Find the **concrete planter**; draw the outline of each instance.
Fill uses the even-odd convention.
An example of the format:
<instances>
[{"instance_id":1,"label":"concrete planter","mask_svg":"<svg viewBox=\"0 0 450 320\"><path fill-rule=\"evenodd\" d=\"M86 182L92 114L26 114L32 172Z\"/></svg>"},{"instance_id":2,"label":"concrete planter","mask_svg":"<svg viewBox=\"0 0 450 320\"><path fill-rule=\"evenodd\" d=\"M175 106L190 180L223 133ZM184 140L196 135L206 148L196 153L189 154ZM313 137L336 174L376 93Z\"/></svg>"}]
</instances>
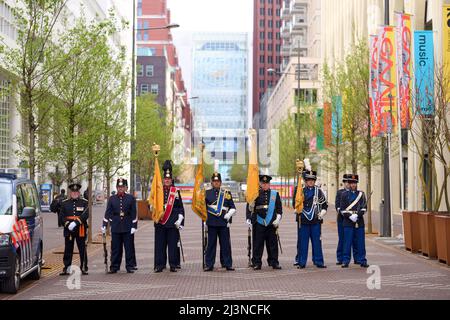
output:
<instances>
[{"instance_id":1,"label":"concrete planter","mask_svg":"<svg viewBox=\"0 0 450 320\"><path fill-rule=\"evenodd\" d=\"M418 213L420 232L421 246L421 250L423 255L433 259L437 258L437 247L436 240L435 221L435 217L436 213L430 212L420 212Z\"/></svg>"},{"instance_id":2,"label":"concrete planter","mask_svg":"<svg viewBox=\"0 0 450 320\"><path fill-rule=\"evenodd\" d=\"M405 244L405 248L413 253L421 252L421 236L419 218L419 213L414 211L408 212L410 211L403 211L404 234Z\"/></svg>"},{"instance_id":3,"label":"concrete planter","mask_svg":"<svg viewBox=\"0 0 450 320\"><path fill-rule=\"evenodd\" d=\"M434 218L436 234L437 256L439 261L445 263L450 266L450 213L437 213Z\"/></svg>"},{"instance_id":4,"label":"concrete planter","mask_svg":"<svg viewBox=\"0 0 450 320\"><path fill-rule=\"evenodd\" d=\"M151 212L150 211L148 206L148 202L145 200L137 200L137 204L138 218L140 220L152 220Z\"/></svg>"}]
</instances>

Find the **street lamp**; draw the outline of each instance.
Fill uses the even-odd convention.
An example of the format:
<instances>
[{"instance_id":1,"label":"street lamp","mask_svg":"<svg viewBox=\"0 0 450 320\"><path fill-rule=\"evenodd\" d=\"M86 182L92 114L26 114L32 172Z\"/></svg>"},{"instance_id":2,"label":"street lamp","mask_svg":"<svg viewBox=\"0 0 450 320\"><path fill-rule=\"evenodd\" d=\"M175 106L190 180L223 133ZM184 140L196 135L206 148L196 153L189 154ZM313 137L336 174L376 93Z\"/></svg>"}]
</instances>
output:
<instances>
[{"instance_id":1,"label":"street lamp","mask_svg":"<svg viewBox=\"0 0 450 320\"><path fill-rule=\"evenodd\" d=\"M171 29L181 27L177 24L170 24L165 26L159 27L153 27L142 29L136 29L136 0L133 0L133 15L132 38L132 81L131 104L131 114L130 118L131 122L130 135L131 139L130 150L130 192L134 195L136 184L135 170L135 166L133 157L135 149L135 127L136 125L135 120L135 116L136 84L136 31L153 30Z\"/></svg>"}]
</instances>

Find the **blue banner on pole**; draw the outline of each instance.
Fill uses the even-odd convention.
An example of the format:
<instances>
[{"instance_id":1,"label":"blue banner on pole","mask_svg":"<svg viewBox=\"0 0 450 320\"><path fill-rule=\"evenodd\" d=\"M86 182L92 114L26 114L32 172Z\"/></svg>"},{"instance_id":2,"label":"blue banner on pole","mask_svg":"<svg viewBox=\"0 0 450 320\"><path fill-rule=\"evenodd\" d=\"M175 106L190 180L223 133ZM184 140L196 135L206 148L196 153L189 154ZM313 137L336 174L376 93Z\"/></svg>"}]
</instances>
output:
<instances>
[{"instance_id":1,"label":"blue banner on pole","mask_svg":"<svg viewBox=\"0 0 450 320\"><path fill-rule=\"evenodd\" d=\"M333 144L338 138L340 143L342 140L342 122L343 118L342 111L343 108L342 103L342 96L334 96L332 99L332 128Z\"/></svg>"},{"instance_id":2,"label":"blue banner on pole","mask_svg":"<svg viewBox=\"0 0 450 320\"><path fill-rule=\"evenodd\" d=\"M433 116L435 111L434 98L434 54L433 31L414 31L414 38L415 62L415 82L416 90L415 109L414 111L423 116Z\"/></svg>"}]
</instances>

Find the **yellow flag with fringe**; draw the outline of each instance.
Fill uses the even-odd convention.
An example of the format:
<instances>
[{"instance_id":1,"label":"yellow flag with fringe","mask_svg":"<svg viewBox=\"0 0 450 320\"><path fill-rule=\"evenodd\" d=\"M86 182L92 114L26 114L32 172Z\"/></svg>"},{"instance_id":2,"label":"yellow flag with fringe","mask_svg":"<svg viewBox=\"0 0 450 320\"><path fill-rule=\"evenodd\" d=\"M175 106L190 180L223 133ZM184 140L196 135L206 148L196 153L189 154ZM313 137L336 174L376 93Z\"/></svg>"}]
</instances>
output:
<instances>
[{"instance_id":1,"label":"yellow flag with fringe","mask_svg":"<svg viewBox=\"0 0 450 320\"><path fill-rule=\"evenodd\" d=\"M250 204L254 202L259 195L259 171L257 157L257 137L256 130L250 128L249 135L250 149L248 170L247 181L246 201Z\"/></svg>"},{"instance_id":2,"label":"yellow flag with fringe","mask_svg":"<svg viewBox=\"0 0 450 320\"><path fill-rule=\"evenodd\" d=\"M196 172L194 187L192 199L192 204L191 206L193 211L201 218L204 223L207 217L205 197L205 190L203 186L204 179L203 168L203 151L205 145L201 144L201 159L197 167L197 174Z\"/></svg>"},{"instance_id":3,"label":"yellow flag with fringe","mask_svg":"<svg viewBox=\"0 0 450 320\"><path fill-rule=\"evenodd\" d=\"M151 190L148 198L148 202L151 206L152 210L152 218L154 222L158 223L164 214L164 195L162 179L158 161L157 156L159 150L159 146L154 145L153 150L155 153L155 164L154 175L151 187Z\"/></svg>"},{"instance_id":4,"label":"yellow flag with fringe","mask_svg":"<svg viewBox=\"0 0 450 320\"><path fill-rule=\"evenodd\" d=\"M302 175L304 167L304 162L300 160L297 160L296 163L298 175L298 182L295 197L295 213L299 215L301 214L303 210L304 200L304 196L302 184Z\"/></svg>"}]
</instances>

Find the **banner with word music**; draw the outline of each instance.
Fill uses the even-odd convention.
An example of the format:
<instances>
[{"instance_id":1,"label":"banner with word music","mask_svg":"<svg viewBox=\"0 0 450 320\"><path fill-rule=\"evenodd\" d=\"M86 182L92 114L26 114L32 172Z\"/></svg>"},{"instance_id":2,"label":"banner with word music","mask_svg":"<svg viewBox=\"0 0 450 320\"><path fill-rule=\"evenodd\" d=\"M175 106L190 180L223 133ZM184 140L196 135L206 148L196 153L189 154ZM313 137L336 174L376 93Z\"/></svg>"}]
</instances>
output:
<instances>
[{"instance_id":1,"label":"banner with word music","mask_svg":"<svg viewBox=\"0 0 450 320\"><path fill-rule=\"evenodd\" d=\"M415 80L416 94L415 101L416 107L415 111L421 116L433 116L435 111L434 100L434 50L433 31L415 31L414 34L415 66Z\"/></svg>"}]
</instances>

